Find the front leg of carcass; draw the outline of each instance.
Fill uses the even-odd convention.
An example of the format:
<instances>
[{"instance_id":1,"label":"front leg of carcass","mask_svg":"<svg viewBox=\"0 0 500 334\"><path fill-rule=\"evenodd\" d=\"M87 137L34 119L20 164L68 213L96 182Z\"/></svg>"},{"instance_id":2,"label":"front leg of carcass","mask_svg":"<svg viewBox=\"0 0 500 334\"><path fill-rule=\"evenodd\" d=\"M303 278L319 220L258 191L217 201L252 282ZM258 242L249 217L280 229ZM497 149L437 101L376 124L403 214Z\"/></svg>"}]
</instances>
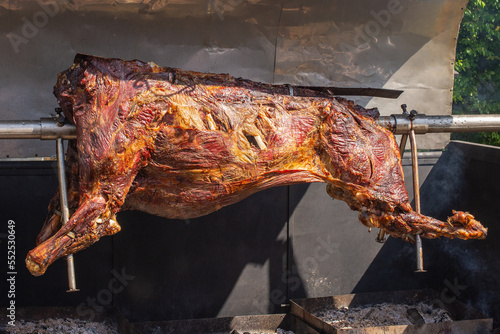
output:
<instances>
[{"instance_id":1,"label":"front leg of carcass","mask_svg":"<svg viewBox=\"0 0 500 334\"><path fill-rule=\"evenodd\" d=\"M76 252L81 249L85 248L97 241L101 236L114 234L120 230L119 226L113 219L107 218L105 222L102 218L110 214L106 209L107 205L105 197L100 196L85 200L79 207L77 211L72 215L70 220L57 232L28 253L26 260L26 265L28 269L33 275L38 276L43 275L49 265L59 258Z\"/></svg>"},{"instance_id":2,"label":"front leg of carcass","mask_svg":"<svg viewBox=\"0 0 500 334\"><path fill-rule=\"evenodd\" d=\"M85 152L81 153L80 161L93 161L89 164L80 164L78 177L81 181L80 188L80 198L79 205L66 224L50 237L46 237L49 233L44 230L40 233L47 239L38 238L41 242L38 246L29 252L26 261L27 268L35 276L43 275L48 266L57 259L74 253L91 245L97 241L103 236L111 235L120 231L120 227L116 220L116 214L123 204L132 183L138 171L147 161L147 150L138 150L132 155L133 159L126 158L122 155L116 155L111 147L110 155L98 160L85 158ZM128 149L135 149L140 145L135 144Z\"/></svg>"},{"instance_id":3,"label":"front leg of carcass","mask_svg":"<svg viewBox=\"0 0 500 334\"><path fill-rule=\"evenodd\" d=\"M49 217L37 240L38 246L28 253L26 260L27 269L35 276L44 274L48 266L58 258L74 253L87 247L99 240L102 236L111 235L121 230L116 220L116 215L123 204L138 171L148 163L151 146L154 137L145 123L155 120L153 116L147 117L137 116L142 122L129 117L122 104L126 104L140 87L134 88L134 81L130 80L123 84L116 74L99 71L98 64L87 64L86 68L79 67L88 60L80 59L71 69L59 75L55 89L55 93L66 117L76 125L77 133L76 142L71 142L66 162L66 169L68 173L70 206L74 211L67 223L58 230L60 219L55 211L58 200L53 200L50 207L54 214Z\"/></svg>"}]
</instances>

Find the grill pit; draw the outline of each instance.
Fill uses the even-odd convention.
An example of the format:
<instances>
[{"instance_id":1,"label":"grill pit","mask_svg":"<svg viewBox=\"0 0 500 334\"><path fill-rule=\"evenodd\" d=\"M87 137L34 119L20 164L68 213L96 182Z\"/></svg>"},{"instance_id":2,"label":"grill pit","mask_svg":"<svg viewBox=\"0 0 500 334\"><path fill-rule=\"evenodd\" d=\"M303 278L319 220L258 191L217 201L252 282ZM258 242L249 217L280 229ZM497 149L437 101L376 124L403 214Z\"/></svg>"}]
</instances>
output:
<instances>
[{"instance_id":1,"label":"grill pit","mask_svg":"<svg viewBox=\"0 0 500 334\"><path fill-rule=\"evenodd\" d=\"M386 303L374 305L367 305L353 308L343 307L337 309L320 311L314 314L318 318L338 329L368 327L403 325L415 325L453 321L450 315L447 311L427 302L422 302L413 305L405 304L396 304Z\"/></svg>"},{"instance_id":2,"label":"grill pit","mask_svg":"<svg viewBox=\"0 0 500 334\"><path fill-rule=\"evenodd\" d=\"M415 290L377 293L355 294L326 297L291 300L291 313L298 318L319 332L328 334L343 333L435 333L449 332L454 333L490 333L493 325L493 320L487 318L478 311L456 300L451 303L445 303L439 299L439 294L433 290Z\"/></svg>"}]
</instances>

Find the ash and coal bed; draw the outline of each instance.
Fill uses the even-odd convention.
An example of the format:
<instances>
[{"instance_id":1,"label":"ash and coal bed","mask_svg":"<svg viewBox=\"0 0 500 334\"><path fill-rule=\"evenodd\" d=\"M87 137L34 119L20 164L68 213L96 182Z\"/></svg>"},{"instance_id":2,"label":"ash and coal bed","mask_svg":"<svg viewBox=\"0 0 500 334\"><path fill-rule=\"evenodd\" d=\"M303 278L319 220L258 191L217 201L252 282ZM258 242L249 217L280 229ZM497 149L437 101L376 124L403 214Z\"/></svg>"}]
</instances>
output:
<instances>
[{"instance_id":1,"label":"ash and coal bed","mask_svg":"<svg viewBox=\"0 0 500 334\"><path fill-rule=\"evenodd\" d=\"M16 321L15 326L8 326L0 329L5 330L5 333L28 334L57 334L61 333L74 334L119 334L116 328L115 324L106 322L102 323L68 318L47 318L49 319L26 321L24 320Z\"/></svg>"},{"instance_id":2,"label":"ash and coal bed","mask_svg":"<svg viewBox=\"0 0 500 334\"><path fill-rule=\"evenodd\" d=\"M296 334L292 331L289 331L278 328L277 330L272 332L270 331L232 331L231 334Z\"/></svg>"},{"instance_id":3,"label":"ash and coal bed","mask_svg":"<svg viewBox=\"0 0 500 334\"><path fill-rule=\"evenodd\" d=\"M295 334L295 332L281 329L282 328L279 328L275 331L257 331L253 330L251 331L245 331L233 330L228 334ZM162 334L164 333L163 329L159 328L155 329L150 333L155 334Z\"/></svg>"},{"instance_id":4,"label":"ash and coal bed","mask_svg":"<svg viewBox=\"0 0 500 334\"><path fill-rule=\"evenodd\" d=\"M234 331L230 333L232 334L296 334L292 331L289 331L278 328L275 332L265 331L242 331L244 332L238 331Z\"/></svg>"},{"instance_id":5,"label":"ash and coal bed","mask_svg":"<svg viewBox=\"0 0 500 334\"><path fill-rule=\"evenodd\" d=\"M454 321L447 311L432 304L424 302L412 305L404 304L395 304L385 303L352 308L344 307L337 309L322 310L314 313L314 315L335 328L340 329L370 327L386 326L405 325L418 325Z\"/></svg>"}]
</instances>

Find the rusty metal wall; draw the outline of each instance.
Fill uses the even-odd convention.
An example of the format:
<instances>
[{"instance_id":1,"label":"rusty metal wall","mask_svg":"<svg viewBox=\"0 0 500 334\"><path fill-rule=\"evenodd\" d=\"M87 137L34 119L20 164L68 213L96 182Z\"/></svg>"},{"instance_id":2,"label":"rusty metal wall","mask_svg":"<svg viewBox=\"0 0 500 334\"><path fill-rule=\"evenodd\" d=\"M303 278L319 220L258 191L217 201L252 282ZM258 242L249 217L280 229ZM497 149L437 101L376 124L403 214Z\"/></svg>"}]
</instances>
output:
<instances>
[{"instance_id":1,"label":"rusty metal wall","mask_svg":"<svg viewBox=\"0 0 500 334\"><path fill-rule=\"evenodd\" d=\"M407 0L346 1L252 0L159 1L149 0L122 1L100 0L71 1L67 0L1 0L0 5L0 116L0 120L35 119L48 116L57 105L52 93L57 74L70 66L76 53L87 53L107 57L153 61L161 65L191 70L223 73L269 83L398 89L406 91L397 100L352 97L359 103L369 107L378 107L384 115L401 112L399 106L405 102L409 108L428 114L450 114L454 56L459 24L467 0L442 0L437 1ZM54 145L48 142L4 140L0 152L0 157L54 156ZM443 148L450 135L432 134L421 139L421 148Z\"/></svg>"}]
</instances>

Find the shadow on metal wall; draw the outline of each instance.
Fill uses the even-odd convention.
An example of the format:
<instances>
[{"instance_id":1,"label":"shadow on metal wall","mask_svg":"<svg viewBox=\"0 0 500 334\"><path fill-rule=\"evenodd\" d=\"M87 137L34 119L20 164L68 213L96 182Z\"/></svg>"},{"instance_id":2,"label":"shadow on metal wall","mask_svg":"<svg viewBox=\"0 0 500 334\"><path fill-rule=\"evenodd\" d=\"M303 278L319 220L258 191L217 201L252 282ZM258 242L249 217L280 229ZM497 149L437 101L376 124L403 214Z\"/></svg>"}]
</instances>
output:
<instances>
[{"instance_id":1,"label":"shadow on metal wall","mask_svg":"<svg viewBox=\"0 0 500 334\"><path fill-rule=\"evenodd\" d=\"M123 230L114 238L114 269L124 268L127 274L134 277L124 291L115 297L115 306L131 321L182 319L249 314L261 314L283 312L279 304L286 302L287 284L286 272L288 260L288 231L289 212L293 212L293 208L289 208L289 187L279 187L257 193L242 201L200 218L187 220L169 220L139 212L124 212L117 216ZM303 194L307 187L300 187Z\"/></svg>"}]
</instances>

